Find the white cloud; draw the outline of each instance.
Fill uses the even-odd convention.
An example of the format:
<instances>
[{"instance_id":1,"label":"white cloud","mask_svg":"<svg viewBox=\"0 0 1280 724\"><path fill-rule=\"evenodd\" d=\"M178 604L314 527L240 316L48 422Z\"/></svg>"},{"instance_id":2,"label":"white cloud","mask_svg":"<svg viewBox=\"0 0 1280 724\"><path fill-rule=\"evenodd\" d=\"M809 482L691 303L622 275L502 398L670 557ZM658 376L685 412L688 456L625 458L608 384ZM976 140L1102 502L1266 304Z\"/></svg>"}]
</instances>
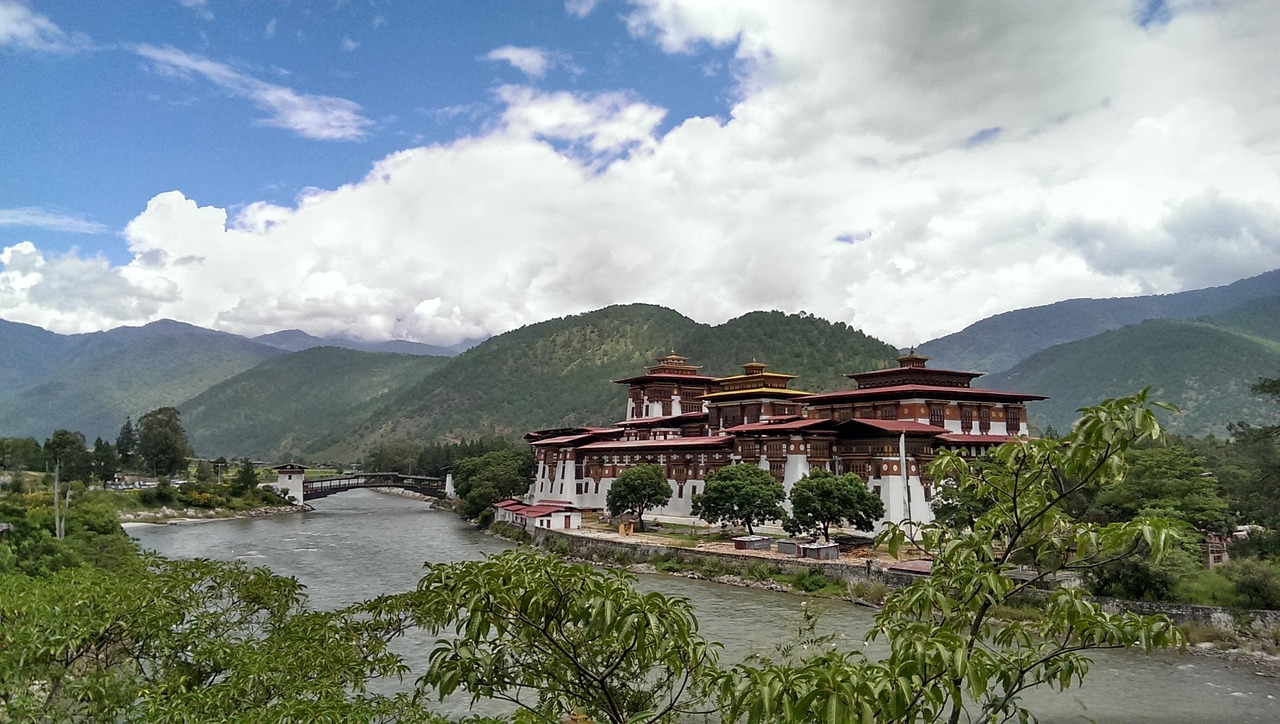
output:
<instances>
[{"instance_id":1,"label":"white cloud","mask_svg":"<svg viewBox=\"0 0 1280 724\"><path fill-rule=\"evenodd\" d=\"M11 46L27 50L49 52L64 52L86 47L89 40L82 34L77 33L67 34L45 16L32 11L23 4L14 0L0 0L0 47Z\"/></svg>"},{"instance_id":2,"label":"white cloud","mask_svg":"<svg viewBox=\"0 0 1280 724\"><path fill-rule=\"evenodd\" d=\"M269 114L260 123L290 130L307 138L322 140L356 140L364 137L373 122L361 115L359 105L347 99L329 96L303 94L289 88L264 82L233 69L227 65L169 47L142 45L135 49L139 55L151 61L158 71L181 76L199 75L234 96L247 99Z\"/></svg>"},{"instance_id":3,"label":"white cloud","mask_svg":"<svg viewBox=\"0 0 1280 724\"><path fill-rule=\"evenodd\" d=\"M565 10L571 15L579 18L583 18L590 14L598 4L599 0L565 0Z\"/></svg>"},{"instance_id":4,"label":"white cloud","mask_svg":"<svg viewBox=\"0 0 1280 724\"><path fill-rule=\"evenodd\" d=\"M208 7L208 0L178 0L182 6L194 11L198 17L205 21L209 21L213 20L215 16Z\"/></svg>"},{"instance_id":5,"label":"white cloud","mask_svg":"<svg viewBox=\"0 0 1280 724\"><path fill-rule=\"evenodd\" d=\"M727 118L687 118L663 133L663 109L630 92L588 93L505 85L494 92L500 106L482 133L447 144L404 150L380 160L366 177L333 189L312 189L290 204L253 203L231 214L173 191L154 197L124 231L134 259L123 267L73 266L73 258L45 259L33 245L0 254L0 317L36 323L100 324L106 313L82 323L51 301L33 303L34 274L81 281L89 269L138 291L138 308L113 322L136 323L163 316L248 334L291 328L448 343L613 303L647 300L713 323L752 309L803 310L853 324L896 344L916 343L1001 311L1080 296L1118 296L1204 287L1280 266L1280 83L1272 71L1280 18L1265 1L1176 8L1168 19L1141 28L1126 7L1106 2L1046 6L1019 2L974 4L652 0L640 4L628 21L633 30L672 52L694 52L708 43L733 48L738 98ZM220 64L181 54L163 67L206 78L236 94L254 98L254 81ZM72 305L77 287L68 281L55 289Z\"/></svg>"},{"instance_id":6,"label":"white cloud","mask_svg":"<svg viewBox=\"0 0 1280 724\"><path fill-rule=\"evenodd\" d=\"M346 52L352 52L360 47L360 43L349 38L344 37L340 44L341 49Z\"/></svg>"},{"instance_id":7,"label":"white cloud","mask_svg":"<svg viewBox=\"0 0 1280 724\"><path fill-rule=\"evenodd\" d=\"M106 231L106 227L102 224L85 218L80 215L59 210L36 207L19 207L21 208L0 209L0 226L20 226L75 233L101 233Z\"/></svg>"},{"instance_id":8,"label":"white cloud","mask_svg":"<svg viewBox=\"0 0 1280 724\"><path fill-rule=\"evenodd\" d=\"M540 48L530 47L520 47L508 45L494 50L483 57L487 60L507 62L530 77L539 78L543 77L553 62L548 52Z\"/></svg>"},{"instance_id":9,"label":"white cloud","mask_svg":"<svg viewBox=\"0 0 1280 724\"><path fill-rule=\"evenodd\" d=\"M273 18L265 25L264 37L269 39L274 37L278 26L278 19Z\"/></svg>"}]
</instances>

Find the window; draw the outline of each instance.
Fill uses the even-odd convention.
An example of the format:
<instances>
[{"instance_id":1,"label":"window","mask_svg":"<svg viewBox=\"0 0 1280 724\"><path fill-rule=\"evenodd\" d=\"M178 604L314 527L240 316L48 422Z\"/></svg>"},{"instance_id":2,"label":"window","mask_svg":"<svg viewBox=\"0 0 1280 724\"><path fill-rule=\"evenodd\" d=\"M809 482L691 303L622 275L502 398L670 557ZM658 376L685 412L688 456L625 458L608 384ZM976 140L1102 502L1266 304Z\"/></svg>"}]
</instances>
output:
<instances>
[{"instance_id":1,"label":"window","mask_svg":"<svg viewBox=\"0 0 1280 724\"><path fill-rule=\"evenodd\" d=\"M991 411L990 407L984 406L979 409L979 430L981 434L986 434L990 432L991 422Z\"/></svg>"},{"instance_id":2,"label":"window","mask_svg":"<svg viewBox=\"0 0 1280 724\"><path fill-rule=\"evenodd\" d=\"M963 432L968 433L972 431L973 423L973 411L972 407L966 406L961 406L960 413L961 428Z\"/></svg>"},{"instance_id":3,"label":"window","mask_svg":"<svg viewBox=\"0 0 1280 724\"><path fill-rule=\"evenodd\" d=\"M898 416L898 409L896 405L889 406L884 406L879 409L878 414L879 419L884 420L897 420Z\"/></svg>"},{"instance_id":4,"label":"window","mask_svg":"<svg viewBox=\"0 0 1280 724\"><path fill-rule=\"evenodd\" d=\"M934 426L945 427L945 407L941 404L929 404L929 424Z\"/></svg>"},{"instance_id":5,"label":"window","mask_svg":"<svg viewBox=\"0 0 1280 724\"><path fill-rule=\"evenodd\" d=\"M1020 408L1014 407L1006 407L1006 423L1007 433L1011 435L1019 434L1021 429L1021 418L1022 412Z\"/></svg>"}]
</instances>

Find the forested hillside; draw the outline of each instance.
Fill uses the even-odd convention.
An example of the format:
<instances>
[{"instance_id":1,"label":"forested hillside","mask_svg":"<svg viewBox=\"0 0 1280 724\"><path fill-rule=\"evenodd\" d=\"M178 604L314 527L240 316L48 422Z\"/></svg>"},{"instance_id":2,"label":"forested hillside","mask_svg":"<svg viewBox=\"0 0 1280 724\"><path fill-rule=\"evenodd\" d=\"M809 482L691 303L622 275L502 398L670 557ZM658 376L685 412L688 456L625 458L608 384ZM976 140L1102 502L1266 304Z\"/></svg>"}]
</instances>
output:
<instances>
[{"instance_id":1,"label":"forested hillside","mask_svg":"<svg viewBox=\"0 0 1280 724\"><path fill-rule=\"evenodd\" d=\"M1250 301L1280 295L1280 269L1269 272L1224 286L1172 294L1110 299L1078 299L1008 312L981 320L958 332L921 344L918 351L933 358L935 366L992 373L1008 370L1020 361L1054 345L1085 339L1105 331L1151 319L1192 319L1220 313Z\"/></svg>"},{"instance_id":2,"label":"forested hillside","mask_svg":"<svg viewBox=\"0 0 1280 724\"><path fill-rule=\"evenodd\" d=\"M458 353L456 349L404 340L393 340L377 342L368 342L341 336L316 337L296 329L291 329L257 336L252 340L287 351L294 352L321 347L335 347L361 351L451 357Z\"/></svg>"},{"instance_id":3,"label":"forested hillside","mask_svg":"<svg viewBox=\"0 0 1280 724\"><path fill-rule=\"evenodd\" d=\"M1200 320L1151 320L1109 331L1084 340L1052 347L1027 359L1005 372L978 379L978 385L1048 394L1052 399L1030 405L1029 413L1032 423L1040 427L1051 425L1062 433L1076 416L1075 410L1104 398L1131 393L1145 386L1151 386L1153 398L1174 403L1182 410L1164 420L1170 432L1194 435L1224 435L1229 422L1244 420L1254 424L1280 424L1280 409L1271 401L1249 390L1262 377L1275 377L1280 371L1280 297L1250 303L1229 312Z\"/></svg>"},{"instance_id":4,"label":"forested hillside","mask_svg":"<svg viewBox=\"0 0 1280 724\"><path fill-rule=\"evenodd\" d=\"M304 447L336 444L335 434L392 399L396 399L447 361L447 357L376 353L329 347L319 347L273 358L260 365L217 384L179 406L196 452L203 457L248 455L273 459L302 459Z\"/></svg>"},{"instance_id":5,"label":"forested hillside","mask_svg":"<svg viewBox=\"0 0 1280 724\"><path fill-rule=\"evenodd\" d=\"M609 381L640 373L654 358L673 348L711 375L739 374L741 364L754 358L771 365L773 370L800 375L793 387L815 391L832 389L847 383L842 374L890 365L896 354L894 348L847 326L812 317L771 312L755 312L715 327L697 323L669 309L637 304L613 307L532 325L493 338L461 355L343 436L350 442L312 450L313 455L342 457L388 439L414 438L425 442L490 434L514 436L535 428L585 424L608 424L622 417L624 390Z\"/></svg>"},{"instance_id":6,"label":"forested hillside","mask_svg":"<svg viewBox=\"0 0 1280 724\"><path fill-rule=\"evenodd\" d=\"M82 432L90 441L97 437L113 440L126 416L133 416L186 399L281 352L241 337L166 320L135 328L125 327L105 332L69 336L53 335L48 347L27 347L26 376L41 380L36 384L0 393L0 430L5 436L45 438L58 428Z\"/></svg>"}]
</instances>

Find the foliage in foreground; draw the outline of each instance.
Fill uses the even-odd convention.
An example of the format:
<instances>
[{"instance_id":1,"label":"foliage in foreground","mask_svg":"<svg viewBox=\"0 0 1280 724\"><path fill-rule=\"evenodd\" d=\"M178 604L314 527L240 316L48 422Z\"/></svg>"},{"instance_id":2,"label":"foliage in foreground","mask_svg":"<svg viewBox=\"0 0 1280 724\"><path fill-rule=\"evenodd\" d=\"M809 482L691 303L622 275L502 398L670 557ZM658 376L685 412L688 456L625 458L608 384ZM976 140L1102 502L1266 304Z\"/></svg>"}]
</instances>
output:
<instances>
[{"instance_id":1,"label":"foliage in foreground","mask_svg":"<svg viewBox=\"0 0 1280 724\"><path fill-rule=\"evenodd\" d=\"M931 465L931 476L991 505L964 534L943 524L891 526L880 538L895 552L911 544L933 559L933 575L889 595L870 637L887 639L892 653L876 663L842 651L823 654L800 665L747 662L721 673L719 695L725 721L771 722L776 721L1001 721L1031 717L1019 704L1020 693L1039 684L1062 690L1082 681L1091 663L1084 653L1090 649L1136 647L1145 650L1182 644L1181 636L1165 617L1105 613L1079 589L1059 589L1046 598L1043 618L992 624L991 609L1008 603L1032 584L1008 578L1018 560L1038 562L1042 578L1056 572L1085 570L1130 556L1144 544L1157 559L1177 540L1170 523L1152 517L1106 525L1077 522L1060 509L1062 501L1087 485L1124 476L1124 452L1138 440L1160 438L1160 429L1144 393L1088 408L1067 439L1017 440L999 447L988 460L975 462L944 453Z\"/></svg>"}]
</instances>

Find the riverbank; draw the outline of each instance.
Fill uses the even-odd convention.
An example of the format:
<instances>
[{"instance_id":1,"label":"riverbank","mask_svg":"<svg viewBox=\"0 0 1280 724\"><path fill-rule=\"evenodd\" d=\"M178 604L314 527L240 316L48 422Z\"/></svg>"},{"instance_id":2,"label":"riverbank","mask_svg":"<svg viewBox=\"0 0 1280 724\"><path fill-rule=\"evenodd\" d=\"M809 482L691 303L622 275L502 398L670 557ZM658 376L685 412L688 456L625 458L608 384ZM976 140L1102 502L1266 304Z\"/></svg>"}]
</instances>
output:
<instances>
[{"instance_id":1,"label":"riverbank","mask_svg":"<svg viewBox=\"0 0 1280 724\"><path fill-rule=\"evenodd\" d=\"M179 509L164 507L158 509L127 512L120 512L117 517L123 527L165 524L191 523L244 518L255 518L279 515L285 515L314 510L309 504L282 506L266 506L244 510L232 510L220 508L206 509L183 508Z\"/></svg>"},{"instance_id":2,"label":"riverbank","mask_svg":"<svg viewBox=\"0 0 1280 724\"><path fill-rule=\"evenodd\" d=\"M792 595L837 599L878 610L886 595L918 579L917 575L891 571L867 556L854 561L818 561L753 551L715 550L666 545L650 540L627 540L627 536L603 535L598 531L564 531L539 529L531 532L497 523L491 533L508 541L530 545L572 560L643 574L663 574L732 586L776 591ZM1144 614L1158 613L1168 615L1185 633L1188 643L1186 654L1214 658L1252 669L1256 675L1280 679L1280 627L1270 624L1280 613L1271 611L1236 611L1206 607L1099 599L1106 611L1134 610ZM1033 600L1026 605L993 612L996 618L1021 619L1040 615ZM1223 627L1222 620L1233 622Z\"/></svg>"}]
</instances>

